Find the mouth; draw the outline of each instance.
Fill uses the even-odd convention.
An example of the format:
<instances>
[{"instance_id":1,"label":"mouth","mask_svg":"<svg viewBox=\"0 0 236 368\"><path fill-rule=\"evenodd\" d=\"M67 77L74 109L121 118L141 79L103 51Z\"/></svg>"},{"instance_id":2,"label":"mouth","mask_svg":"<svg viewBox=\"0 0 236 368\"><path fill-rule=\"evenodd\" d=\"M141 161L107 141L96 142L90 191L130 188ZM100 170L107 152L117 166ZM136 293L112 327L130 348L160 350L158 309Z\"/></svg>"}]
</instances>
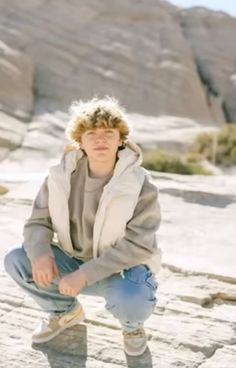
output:
<instances>
[{"instance_id":1,"label":"mouth","mask_svg":"<svg viewBox=\"0 0 236 368\"><path fill-rule=\"evenodd\" d=\"M108 147L97 147L93 149L96 151L103 151L108 149Z\"/></svg>"}]
</instances>

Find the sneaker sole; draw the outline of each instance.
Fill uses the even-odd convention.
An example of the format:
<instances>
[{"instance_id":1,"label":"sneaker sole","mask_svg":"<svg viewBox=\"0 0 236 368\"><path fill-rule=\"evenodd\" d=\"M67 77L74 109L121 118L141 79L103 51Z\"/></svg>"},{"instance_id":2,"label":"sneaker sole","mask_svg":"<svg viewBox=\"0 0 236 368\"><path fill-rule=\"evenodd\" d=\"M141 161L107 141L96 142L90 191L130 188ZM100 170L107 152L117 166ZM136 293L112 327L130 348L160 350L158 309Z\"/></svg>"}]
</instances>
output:
<instances>
[{"instance_id":1,"label":"sneaker sole","mask_svg":"<svg viewBox=\"0 0 236 368\"><path fill-rule=\"evenodd\" d=\"M85 315L83 311L80 317L75 319L70 322L66 324L49 336L40 338L36 338L32 337L32 343L37 344L39 344L47 342L54 338L63 331L67 329L68 328L72 327L81 323L85 319Z\"/></svg>"},{"instance_id":2,"label":"sneaker sole","mask_svg":"<svg viewBox=\"0 0 236 368\"><path fill-rule=\"evenodd\" d=\"M146 350L147 348L147 343L141 350L137 352L133 352L129 351L125 348L124 349L125 353L130 356L139 356L143 354Z\"/></svg>"}]
</instances>

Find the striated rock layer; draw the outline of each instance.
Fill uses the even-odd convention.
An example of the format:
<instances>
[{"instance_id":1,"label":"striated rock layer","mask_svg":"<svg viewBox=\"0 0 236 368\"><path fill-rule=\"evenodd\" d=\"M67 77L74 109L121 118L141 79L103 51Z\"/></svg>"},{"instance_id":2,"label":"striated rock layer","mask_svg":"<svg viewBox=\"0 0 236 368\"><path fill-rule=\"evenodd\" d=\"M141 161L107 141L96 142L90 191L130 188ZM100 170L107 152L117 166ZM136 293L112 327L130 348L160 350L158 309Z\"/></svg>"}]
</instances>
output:
<instances>
[{"instance_id":1,"label":"striated rock layer","mask_svg":"<svg viewBox=\"0 0 236 368\"><path fill-rule=\"evenodd\" d=\"M31 344L31 333L44 314L34 302L17 287L4 271L2 261L5 253L12 247L21 243L24 219L29 216L31 204L42 178L16 177L2 177L0 173L0 179L9 190L4 196L0 196L0 225L1 229L0 268L0 352L0 367L11 368L38 366L37 368L61 367L117 368L121 367L138 368L174 368L178 367L189 368L234 368L236 364L236 322L235 229L233 221L236 213L235 178L219 177L188 177L171 174L155 174L154 181L160 190L160 201L162 209L162 223L158 233L159 243L163 251L163 266L157 278L159 283L158 292L158 302L153 314L145 325L148 336L149 350L139 358L127 357L123 351L120 327L116 320L105 310L103 298L82 295L78 297L86 312L85 322L64 332L48 343L36 346Z\"/></svg>"},{"instance_id":2,"label":"striated rock layer","mask_svg":"<svg viewBox=\"0 0 236 368\"><path fill-rule=\"evenodd\" d=\"M191 118L207 125L213 124L220 125L225 119L224 114L228 113L231 120L235 118L235 96L234 79L235 67L234 63L233 38L236 20L224 14L217 21L218 13L210 12L199 17L197 11L186 15L178 12L177 8L163 1L153 0L141 1L129 0L97 2L93 0L79 2L75 0L67 1L63 0L20 2L13 0L8 1L0 0L0 39L10 47L19 50L29 57L35 65L34 97L60 101L61 106L66 106L75 98L89 98L94 94L115 94L130 111L147 115L170 115ZM211 78L212 90L216 84L216 95L209 92L204 81ZM0 101L4 107L6 102L0 96ZM227 36L227 43L223 42Z\"/></svg>"},{"instance_id":3,"label":"striated rock layer","mask_svg":"<svg viewBox=\"0 0 236 368\"><path fill-rule=\"evenodd\" d=\"M34 98L33 93L33 88L34 66L28 55L13 49L8 46L0 40L0 110L1 110L9 114L13 115L22 120L29 120L32 113Z\"/></svg>"}]
</instances>

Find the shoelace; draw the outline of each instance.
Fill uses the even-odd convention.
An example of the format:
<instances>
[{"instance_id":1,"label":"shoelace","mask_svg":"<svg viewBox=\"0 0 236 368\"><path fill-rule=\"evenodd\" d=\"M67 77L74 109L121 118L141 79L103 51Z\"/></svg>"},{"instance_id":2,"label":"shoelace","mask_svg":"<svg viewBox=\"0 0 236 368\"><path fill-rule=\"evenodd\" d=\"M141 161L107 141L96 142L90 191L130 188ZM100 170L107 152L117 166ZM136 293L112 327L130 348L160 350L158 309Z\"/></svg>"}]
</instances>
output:
<instances>
[{"instance_id":1,"label":"shoelace","mask_svg":"<svg viewBox=\"0 0 236 368\"><path fill-rule=\"evenodd\" d=\"M77 311L72 311L68 314L66 314L62 315L64 314L54 315L50 315L44 318L43 317L43 322L47 324L51 322L56 321L62 318L63 318L64 322L67 322L68 319L69 321L75 316L76 312Z\"/></svg>"},{"instance_id":2,"label":"shoelace","mask_svg":"<svg viewBox=\"0 0 236 368\"><path fill-rule=\"evenodd\" d=\"M129 338L130 337L143 337L145 336L145 332L141 329L136 329L138 330L130 331L132 332L126 331L124 329L123 334L124 336Z\"/></svg>"}]
</instances>

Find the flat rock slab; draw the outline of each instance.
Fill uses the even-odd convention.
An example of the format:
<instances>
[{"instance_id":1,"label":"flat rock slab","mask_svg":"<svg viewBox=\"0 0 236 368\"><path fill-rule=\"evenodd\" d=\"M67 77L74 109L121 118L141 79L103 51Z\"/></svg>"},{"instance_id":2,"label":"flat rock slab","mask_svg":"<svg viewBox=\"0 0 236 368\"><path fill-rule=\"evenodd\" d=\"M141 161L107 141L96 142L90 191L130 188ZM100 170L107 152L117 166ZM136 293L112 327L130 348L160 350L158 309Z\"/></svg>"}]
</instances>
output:
<instances>
[{"instance_id":1,"label":"flat rock slab","mask_svg":"<svg viewBox=\"0 0 236 368\"><path fill-rule=\"evenodd\" d=\"M86 320L78 326L67 330L47 344L31 345L31 333L44 314L34 302L20 290L4 271L2 261L0 265L0 352L0 367L14 368L35 366L41 368L51 367L56 368L72 367L111 368L125 367L142 368L174 368L178 367L189 368L234 368L236 364L236 283L234 271L235 263L233 218L235 218L234 187L234 179L190 177L160 174L155 179L160 190L160 200L162 208L163 220L159 233L159 239L163 252L163 266L159 276L158 303L153 314L146 323L149 348L140 358L128 357L123 350L120 326L104 307L104 299L80 294L79 299L85 309ZM1 238L0 257L1 261L9 249L21 243L23 223L30 213L32 201L43 178L42 174L27 173L22 176L0 176L1 184L10 190L0 198L0 228ZM211 202L211 194L218 196L230 198L230 203L223 207ZM205 192L206 198L205 205L197 199ZM186 192L191 193L190 200L186 200ZM174 192L166 192L171 188Z\"/></svg>"},{"instance_id":2,"label":"flat rock slab","mask_svg":"<svg viewBox=\"0 0 236 368\"><path fill-rule=\"evenodd\" d=\"M174 273L164 268L159 277L160 286L159 295L159 302L153 314L146 324L146 330L148 334L149 348L140 358L129 357L123 352L121 334L118 323L104 308L103 298L80 295L79 299L86 312L86 320L78 326L69 329L48 343L32 346L30 338L32 331L44 314L30 298L24 295L20 289L12 282L4 272L0 273L1 284L0 303L0 344L1 348L0 367L30 367L34 364L38 367L110 367L143 367L148 368L155 367L172 368L179 366L189 368L206 367L229 368L233 368L236 363L235 347L236 341L235 333L236 325L235 302L219 298L210 304L203 306L191 299L193 294L200 299L202 298L202 287L206 286L205 297L211 298L211 286L207 277L203 278L194 277L192 291L186 292L186 277L178 273ZM223 288L226 294L230 297L233 293L233 285L214 280L212 290ZM220 362L227 358L225 365L217 365L215 361L217 355Z\"/></svg>"}]
</instances>

